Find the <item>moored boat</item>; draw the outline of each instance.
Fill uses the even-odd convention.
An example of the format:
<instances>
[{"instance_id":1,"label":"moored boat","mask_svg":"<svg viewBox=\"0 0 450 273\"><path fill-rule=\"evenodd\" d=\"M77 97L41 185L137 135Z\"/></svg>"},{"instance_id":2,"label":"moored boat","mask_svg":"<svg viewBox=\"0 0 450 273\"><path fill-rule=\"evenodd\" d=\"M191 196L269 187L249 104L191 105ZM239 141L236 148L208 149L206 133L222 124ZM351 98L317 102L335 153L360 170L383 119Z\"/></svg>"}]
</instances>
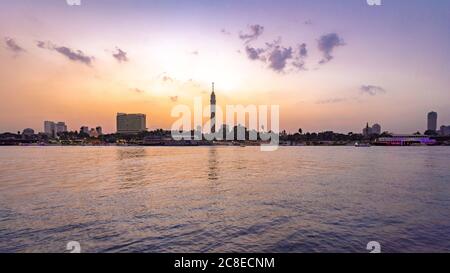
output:
<instances>
[{"instance_id":1,"label":"moored boat","mask_svg":"<svg viewBox=\"0 0 450 273\"><path fill-rule=\"evenodd\" d=\"M356 142L355 145L355 147L370 147L372 146L368 143L362 143Z\"/></svg>"}]
</instances>

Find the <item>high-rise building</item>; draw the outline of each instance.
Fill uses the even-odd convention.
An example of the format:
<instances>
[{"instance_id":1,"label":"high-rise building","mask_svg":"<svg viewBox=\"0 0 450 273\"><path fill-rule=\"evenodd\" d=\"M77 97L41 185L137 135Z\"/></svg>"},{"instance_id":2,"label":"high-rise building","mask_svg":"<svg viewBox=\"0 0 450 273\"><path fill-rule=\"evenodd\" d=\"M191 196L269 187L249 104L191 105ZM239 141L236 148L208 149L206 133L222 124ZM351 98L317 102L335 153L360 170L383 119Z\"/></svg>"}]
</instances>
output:
<instances>
[{"instance_id":1,"label":"high-rise building","mask_svg":"<svg viewBox=\"0 0 450 273\"><path fill-rule=\"evenodd\" d=\"M428 113L427 120L427 129L428 131L432 131L436 132L437 128L437 118L438 116L436 112L432 111L433 112Z\"/></svg>"},{"instance_id":2,"label":"high-rise building","mask_svg":"<svg viewBox=\"0 0 450 273\"><path fill-rule=\"evenodd\" d=\"M147 130L146 127L146 115L144 114L134 114L118 113L116 119L117 133L122 134L136 134Z\"/></svg>"},{"instance_id":3,"label":"high-rise building","mask_svg":"<svg viewBox=\"0 0 450 273\"><path fill-rule=\"evenodd\" d=\"M89 130L88 126L82 126L80 129L80 133L82 133L89 134Z\"/></svg>"},{"instance_id":4,"label":"high-rise building","mask_svg":"<svg viewBox=\"0 0 450 273\"><path fill-rule=\"evenodd\" d=\"M97 126L96 129L97 135L99 136L103 135L102 128L101 126Z\"/></svg>"},{"instance_id":5,"label":"high-rise building","mask_svg":"<svg viewBox=\"0 0 450 273\"><path fill-rule=\"evenodd\" d=\"M57 135L59 133L67 132L67 127L65 123L63 122L59 122L57 123L56 124L56 131Z\"/></svg>"},{"instance_id":6,"label":"high-rise building","mask_svg":"<svg viewBox=\"0 0 450 273\"><path fill-rule=\"evenodd\" d=\"M54 122L52 121L44 121L44 133L48 135L48 136L55 137L56 133L56 127Z\"/></svg>"},{"instance_id":7,"label":"high-rise building","mask_svg":"<svg viewBox=\"0 0 450 273\"><path fill-rule=\"evenodd\" d=\"M216 118L215 120L216 112L216 99L214 89L214 81L212 84L212 91L210 100L211 114L211 133L215 133L216 125Z\"/></svg>"},{"instance_id":8,"label":"high-rise building","mask_svg":"<svg viewBox=\"0 0 450 273\"><path fill-rule=\"evenodd\" d=\"M52 121L44 121L44 133L51 137L57 137L59 132L60 133L67 132L67 127L65 123L63 122L58 122L56 123Z\"/></svg>"},{"instance_id":9,"label":"high-rise building","mask_svg":"<svg viewBox=\"0 0 450 273\"><path fill-rule=\"evenodd\" d=\"M89 132L89 136L92 137L98 137L98 134L96 130L97 129L91 128Z\"/></svg>"}]
</instances>

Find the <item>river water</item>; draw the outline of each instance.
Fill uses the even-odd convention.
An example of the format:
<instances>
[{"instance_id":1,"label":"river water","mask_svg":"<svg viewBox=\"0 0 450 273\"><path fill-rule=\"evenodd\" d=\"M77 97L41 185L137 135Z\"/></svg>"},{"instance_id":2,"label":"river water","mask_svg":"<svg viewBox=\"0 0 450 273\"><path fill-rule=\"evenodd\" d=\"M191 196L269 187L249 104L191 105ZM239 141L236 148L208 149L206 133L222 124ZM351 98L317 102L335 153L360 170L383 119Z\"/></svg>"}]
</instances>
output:
<instances>
[{"instance_id":1,"label":"river water","mask_svg":"<svg viewBox=\"0 0 450 273\"><path fill-rule=\"evenodd\" d=\"M365 247L370 240L380 242L383 252L450 252L450 147L281 147L277 152L260 152L259 147L214 147L0 147L0 252L67 252L66 245L70 240L80 242L82 252L368 252Z\"/></svg>"}]
</instances>

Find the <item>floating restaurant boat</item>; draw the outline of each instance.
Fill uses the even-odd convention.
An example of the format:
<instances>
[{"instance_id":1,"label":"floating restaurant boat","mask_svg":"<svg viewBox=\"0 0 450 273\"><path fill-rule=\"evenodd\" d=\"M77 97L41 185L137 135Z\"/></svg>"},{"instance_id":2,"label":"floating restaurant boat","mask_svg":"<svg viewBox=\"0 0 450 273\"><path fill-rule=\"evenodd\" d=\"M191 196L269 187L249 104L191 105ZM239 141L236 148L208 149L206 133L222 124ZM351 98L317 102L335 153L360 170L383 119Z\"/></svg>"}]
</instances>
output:
<instances>
[{"instance_id":1,"label":"floating restaurant boat","mask_svg":"<svg viewBox=\"0 0 450 273\"><path fill-rule=\"evenodd\" d=\"M437 145L437 141L435 139L431 139L429 136L421 135L394 135L391 137L382 137L377 139L373 144L377 146L430 146Z\"/></svg>"}]
</instances>

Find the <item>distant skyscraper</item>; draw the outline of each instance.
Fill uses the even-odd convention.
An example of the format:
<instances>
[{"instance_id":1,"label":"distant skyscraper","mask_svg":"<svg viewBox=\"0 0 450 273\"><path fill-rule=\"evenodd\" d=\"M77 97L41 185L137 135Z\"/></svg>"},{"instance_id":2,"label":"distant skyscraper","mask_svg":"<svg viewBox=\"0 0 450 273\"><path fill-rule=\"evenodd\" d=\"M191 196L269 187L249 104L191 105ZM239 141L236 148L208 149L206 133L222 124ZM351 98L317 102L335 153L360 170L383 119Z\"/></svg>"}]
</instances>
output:
<instances>
[{"instance_id":1,"label":"distant skyscraper","mask_svg":"<svg viewBox=\"0 0 450 273\"><path fill-rule=\"evenodd\" d=\"M48 135L49 136L54 137L56 133L56 129L55 124L53 121L44 121L44 133Z\"/></svg>"},{"instance_id":2,"label":"distant skyscraper","mask_svg":"<svg viewBox=\"0 0 450 273\"><path fill-rule=\"evenodd\" d=\"M89 130L88 126L82 126L80 129L80 133L82 133L89 134Z\"/></svg>"},{"instance_id":3,"label":"distant skyscraper","mask_svg":"<svg viewBox=\"0 0 450 273\"><path fill-rule=\"evenodd\" d=\"M99 136L103 135L102 128L101 126L97 126L96 129L97 135Z\"/></svg>"},{"instance_id":4,"label":"distant skyscraper","mask_svg":"<svg viewBox=\"0 0 450 273\"><path fill-rule=\"evenodd\" d=\"M210 100L211 114L211 133L215 133L216 126L216 122L215 118L216 114L216 99L214 89L214 81L212 84L212 91Z\"/></svg>"},{"instance_id":5,"label":"distant skyscraper","mask_svg":"<svg viewBox=\"0 0 450 273\"><path fill-rule=\"evenodd\" d=\"M437 118L438 116L436 112L432 111L433 112L428 113L427 120L427 130L430 131L436 131L437 129Z\"/></svg>"},{"instance_id":6,"label":"distant skyscraper","mask_svg":"<svg viewBox=\"0 0 450 273\"><path fill-rule=\"evenodd\" d=\"M98 135L96 129L92 128L91 128L89 132L89 136L92 137L98 137Z\"/></svg>"},{"instance_id":7,"label":"distant skyscraper","mask_svg":"<svg viewBox=\"0 0 450 273\"><path fill-rule=\"evenodd\" d=\"M67 132L68 131L65 122L60 122L56 123L56 131L57 135L59 133Z\"/></svg>"},{"instance_id":8,"label":"distant skyscraper","mask_svg":"<svg viewBox=\"0 0 450 273\"><path fill-rule=\"evenodd\" d=\"M117 133L122 134L136 134L147 130L146 127L146 115L144 114L131 114L119 113L118 112L116 121L117 129Z\"/></svg>"},{"instance_id":9,"label":"distant skyscraper","mask_svg":"<svg viewBox=\"0 0 450 273\"><path fill-rule=\"evenodd\" d=\"M52 121L44 121L44 133L52 137L57 137L59 132L60 133L67 132L67 127L65 123L64 122L60 122L56 123Z\"/></svg>"}]
</instances>

